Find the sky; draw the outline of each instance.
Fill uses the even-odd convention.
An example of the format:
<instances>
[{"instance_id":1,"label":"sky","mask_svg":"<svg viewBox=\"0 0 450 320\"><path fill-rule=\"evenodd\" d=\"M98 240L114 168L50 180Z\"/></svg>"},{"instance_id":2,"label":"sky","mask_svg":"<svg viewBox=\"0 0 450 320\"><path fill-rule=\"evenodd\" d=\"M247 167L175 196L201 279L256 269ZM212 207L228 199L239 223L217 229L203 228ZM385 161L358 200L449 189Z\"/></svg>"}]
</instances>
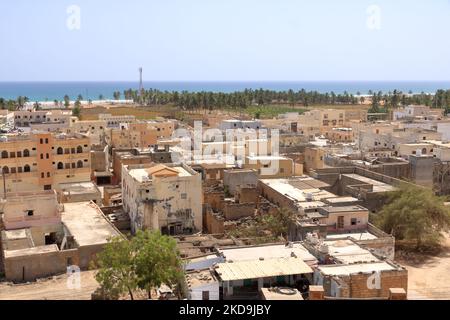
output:
<instances>
[{"instance_id":1,"label":"sky","mask_svg":"<svg viewBox=\"0 0 450 320\"><path fill-rule=\"evenodd\" d=\"M139 66L143 67L145 81L353 81L357 80L390 81L400 80L435 81L450 80L450 0L248 0L17 0L13 1L0 1L0 81L136 81Z\"/></svg>"}]
</instances>

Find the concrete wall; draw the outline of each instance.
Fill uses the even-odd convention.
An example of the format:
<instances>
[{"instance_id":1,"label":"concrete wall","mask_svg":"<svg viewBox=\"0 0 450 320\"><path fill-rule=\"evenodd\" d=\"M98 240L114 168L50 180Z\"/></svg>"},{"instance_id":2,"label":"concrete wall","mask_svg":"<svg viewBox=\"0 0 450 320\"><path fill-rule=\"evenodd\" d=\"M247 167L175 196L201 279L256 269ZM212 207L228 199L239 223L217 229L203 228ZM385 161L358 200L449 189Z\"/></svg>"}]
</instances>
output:
<instances>
[{"instance_id":1,"label":"concrete wall","mask_svg":"<svg viewBox=\"0 0 450 320\"><path fill-rule=\"evenodd\" d=\"M67 270L68 259L71 258L72 264L77 265L78 263L78 253L76 249L73 250L45 252L29 255L17 257L6 258L4 262L5 268L5 276L8 281L18 282L29 281L33 281L39 278L47 277L52 275L65 273Z\"/></svg>"},{"instance_id":2,"label":"concrete wall","mask_svg":"<svg viewBox=\"0 0 450 320\"><path fill-rule=\"evenodd\" d=\"M224 186L227 186L230 193L233 194L236 192L238 185L245 185L252 184L256 185L258 180L257 171L253 170L224 170Z\"/></svg>"}]
</instances>

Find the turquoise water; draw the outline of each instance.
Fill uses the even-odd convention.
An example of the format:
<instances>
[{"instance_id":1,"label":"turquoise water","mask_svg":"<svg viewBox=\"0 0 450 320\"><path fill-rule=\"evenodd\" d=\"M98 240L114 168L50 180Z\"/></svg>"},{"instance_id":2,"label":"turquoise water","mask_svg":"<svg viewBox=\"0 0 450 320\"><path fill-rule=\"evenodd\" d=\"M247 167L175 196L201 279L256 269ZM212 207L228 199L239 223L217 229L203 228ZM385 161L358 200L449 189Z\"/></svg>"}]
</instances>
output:
<instances>
[{"instance_id":1,"label":"turquoise water","mask_svg":"<svg viewBox=\"0 0 450 320\"><path fill-rule=\"evenodd\" d=\"M438 89L450 89L450 81L444 82L410 82L406 81L388 82L367 82L363 81L345 82L305 82L300 82L145 82L143 86L147 89L151 88L155 89L171 91L182 91L184 90L192 92L203 91L226 92L240 91L246 89L266 89L282 91L291 89L295 91L303 89L310 91L343 93L345 91L354 94L358 92L362 94L367 94L369 90L388 92L396 89L406 93L410 91L417 93L424 92L429 93L433 93ZM105 99L112 99L114 90L122 92L130 88L138 90L138 82L0 82L0 97L7 99L15 99L19 96L26 96L32 101L45 101L62 100L66 93L74 101L80 93L85 101L89 99L95 100L99 99L99 95L103 95Z\"/></svg>"}]
</instances>

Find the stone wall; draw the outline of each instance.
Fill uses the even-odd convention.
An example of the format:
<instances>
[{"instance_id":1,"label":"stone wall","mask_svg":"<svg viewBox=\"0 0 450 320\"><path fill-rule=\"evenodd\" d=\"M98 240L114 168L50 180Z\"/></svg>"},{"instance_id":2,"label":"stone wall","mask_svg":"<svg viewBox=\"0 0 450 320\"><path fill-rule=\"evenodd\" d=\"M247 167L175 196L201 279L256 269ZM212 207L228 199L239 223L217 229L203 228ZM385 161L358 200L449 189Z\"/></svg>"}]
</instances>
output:
<instances>
[{"instance_id":1,"label":"stone wall","mask_svg":"<svg viewBox=\"0 0 450 320\"><path fill-rule=\"evenodd\" d=\"M255 215L255 204L253 203L233 203L225 202L223 212L225 220L235 220L246 217L253 216Z\"/></svg>"}]
</instances>

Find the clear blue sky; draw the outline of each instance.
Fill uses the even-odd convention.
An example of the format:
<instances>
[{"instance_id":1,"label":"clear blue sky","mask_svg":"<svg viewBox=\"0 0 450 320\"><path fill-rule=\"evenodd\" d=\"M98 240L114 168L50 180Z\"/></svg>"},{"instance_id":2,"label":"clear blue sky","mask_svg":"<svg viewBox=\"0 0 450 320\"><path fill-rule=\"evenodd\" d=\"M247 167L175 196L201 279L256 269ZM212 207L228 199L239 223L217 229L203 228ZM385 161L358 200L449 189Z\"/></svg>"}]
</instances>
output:
<instances>
[{"instance_id":1,"label":"clear blue sky","mask_svg":"<svg viewBox=\"0 0 450 320\"><path fill-rule=\"evenodd\" d=\"M145 80L163 81L180 80L239 80L450 80L450 0L313 0L103 0L16 0L12 1L0 1L0 81L105 80L135 80L138 66L144 66ZM72 31L67 28L67 7L74 4L81 8L81 29ZM380 31L367 28L367 8L375 3L381 10Z\"/></svg>"}]
</instances>

